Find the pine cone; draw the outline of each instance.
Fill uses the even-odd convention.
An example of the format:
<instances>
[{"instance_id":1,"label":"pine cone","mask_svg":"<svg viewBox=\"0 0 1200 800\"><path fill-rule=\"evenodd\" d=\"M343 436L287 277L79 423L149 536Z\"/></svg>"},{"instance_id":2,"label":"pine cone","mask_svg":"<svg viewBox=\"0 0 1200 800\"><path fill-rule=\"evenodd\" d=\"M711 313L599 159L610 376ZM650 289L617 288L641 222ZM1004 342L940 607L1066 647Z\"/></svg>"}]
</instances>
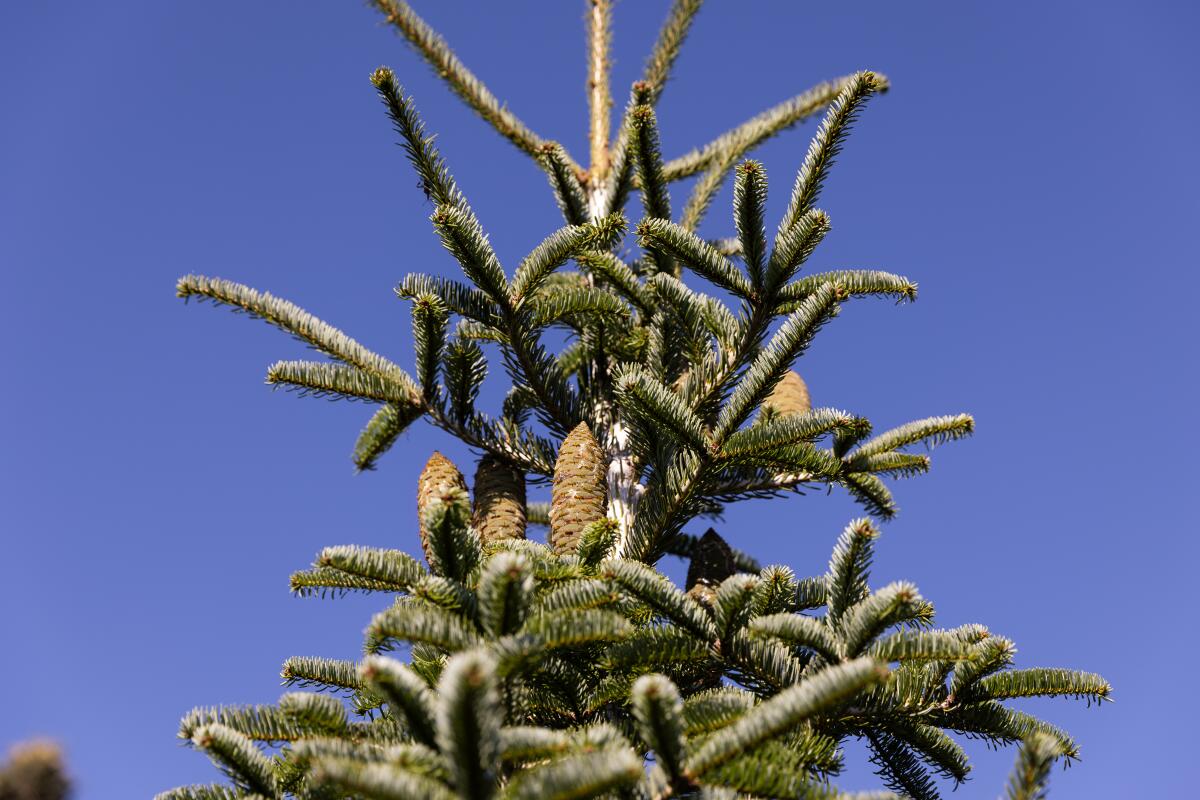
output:
<instances>
[{"instance_id":1,"label":"pine cone","mask_svg":"<svg viewBox=\"0 0 1200 800\"><path fill-rule=\"evenodd\" d=\"M811 409L811 403L808 388L799 374L790 369L783 377L763 403L763 410L770 408L774 413L781 416L791 414L805 413Z\"/></svg>"},{"instance_id":2,"label":"pine cone","mask_svg":"<svg viewBox=\"0 0 1200 800\"><path fill-rule=\"evenodd\" d=\"M14 746L9 755L9 759L0 771L0 800L62 800L69 795L70 786L65 774L61 752L54 742L35 740Z\"/></svg>"},{"instance_id":3,"label":"pine cone","mask_svg":"<svg viewBox=\"0 0 1200 800\"><path fill-rule=\"evenodd\" d=\"M581 422L566 438L560 447L555 467L552 488L550 544L557 554L570 554L575 552L580 534L587 525L605 517L608 493L606 476L607 462L603 451L585 422Z\"/></svg>"},{"instance_id":4,"label":"pine cone","mask_svg":"<svg viewBox=\"0 0 1200 800\"><path fill-rule=\"evenodd\" d=\"M711 607L715 599L716 588L726 579L736 573L736 566L731 548L720 535L710 528L697 542L690 555L690 563L686 580L687 594L705 606Z\"/></svg>"},{"instance_id":5,"label":"pine cone","mask_svg":"<svg viewBox=\"0 0 1200 800\"><path fill-rule=\"evenodd\" d=\"M472 524L484 544L501 539L524 539L526 535L526 486L524 473L487 454L480 460L474 478L474 503L472 517Z\"/></svg>"},{"instance_id":6,"label":"pine cone","mask_svg":"<svg viewBox=\"0 0 1200 800\"><path fill-rule=\"evenodd\" d=\"M463 475L453 463L439 452L435 451L428 461L418 480L417 505L419 532L422 549L428 563L433 564L435 559L431 553L428 542L428 532L425 526L425 514L429 506L434 500L442 498L449 490L460 489L465 493L468 489Z\"/></svg>"}]
</instances>

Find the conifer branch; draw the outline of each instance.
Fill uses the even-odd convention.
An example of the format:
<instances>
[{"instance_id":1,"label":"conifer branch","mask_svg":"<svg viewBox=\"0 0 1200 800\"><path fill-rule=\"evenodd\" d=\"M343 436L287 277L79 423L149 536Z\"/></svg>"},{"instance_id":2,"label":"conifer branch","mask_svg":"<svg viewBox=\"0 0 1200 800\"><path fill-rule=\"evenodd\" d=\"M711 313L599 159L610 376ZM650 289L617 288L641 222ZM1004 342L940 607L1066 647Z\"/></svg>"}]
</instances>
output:
<instances>
[{"instance_id":1,"label":"conifer branch","mask_svg":"<svg viewBox=\"0 0 1200 800\"><path fill-rule=\"evenodd\" d=\"M733 687L720 687L696 693L685 699L682 716L687 736L692 737L719 730L746 713L756 705L757 699L752 693Z\"/></svg>"},{"instance_id":2,"label":"conifer branch","mask_svg":"<svg viewBox=\"0 0 1200 800\"><path fill-rule=\"evenodd\" d=\"M285 661L281 670L281 677L285 685L324 690L358 692L366 690L366 686L359 676L360 664L353 662L333 659L306 657L291 657Z\"/></svg>"},{"instance_id":3,"label":"conifer branch","mask_svg":"<svg viewBox=\"0 0 1200 800\"><path fill-rule=\"evenodd\" d=\"M1043 668L1001 671L982 678L971 686L966 696L959 696L958 700L983 699L993 700L1034 697L1066 696L1100 701L1111 700L1111 685L1099 675L1067 669Z\"/></svg>"},{"instance_id":4,"label":"conifer branch","mask_svg":"<svg viewBox=\"0 0 1200 800\"><path fill-rule=\"evenodd\" d=\"M653 312L653 302L648 292L629 266L614 254L608 252L586 251L576 256L577 262L590 274L601 279L614 291L618 293L645 316L651 316Z\"/></svg>"},{"instance_id":5,"label":"conifer branch","mask_svg":"<svg viewBox=\"0 0 1200 800\"><path fill-rule=\"evenodd\" d=\"M619 643L605 650L600 665L607 670L627 670L639 672L706 664L713 658L707 644L688 631L674 625L656 625L639 630Z\"/></svg>"},{"instance_id":6,"label":"conifer branch","mask_svg":"<svg viewBox=\"0 0 1200 800\"><path fill-rule=\"evenodd\" d=\"M436 424L469 445L483 450L511 463L524 471L547 478L553 475L555 447L549 440L536 435L509 422L498 422L476 412L465 418L452 416L453 412L434 407L429 413Z\"/></svg>"},{"instance_id":7,"label":"conifer branch","mask_svg":"<svg viewBox=\"0 0 1200 800\"><path fill-rule=\"evenodd\" d=\"M629 191L635 182L635 161L629 149L633 138L633 112L639 107L647 104L650 97L650 86L642 80L634 83L622 122L616 138L611 149L609 176L607 182L599 187L593 187L594 213L599 214L615 213L623 210Z\"/></svg>"},{"instance_id":8,"label":"conifer branch","mask_svg":"<svg viewBox=\"0 0 1200 800\"><path fill-rule=\"evenodd\" d=\"M706 639L715 638L716 630L703 608L650 567L636 561L625 559L612 559L603 565L601 575L614 581L633 597L651 607L659 614L696 636Z\"/></svg>"},{"instance_id":9,"label":"conifer branch","mask_svg":"<svg viewBox=\"0 0 1200 800\"><path fill-rule=\"evenodd\" d=\"M446 342L448 318L448 311L435 294L424 294L414 298L412 310L412 327L414 343L417 380L424 404L430 404L438 400L439 390L437 379Z\"/></svg>"},{"instance_id":10,"label":"conifer branch","mask_svg":"<svg viewBox=\"0 0 1200 800\"><path fill-rule=\"evenodd\" d=\"M682 716L683 702L678 689L668 678L662 675L647 675L641 677L633 684L631 702L633 715L638 724L638 730L642 739L655 754L657 763L671 780L682 776L686 749Z\"/></svg>"},{"instance_id":11,"label":"conifer branch","mask_svg":"<svg viewBox=\"0 0 1200 800\"><path fill-rule=\"evenodd\" d=\"M759 580L757 576L745 574L734 574L722 581L717 590L713 605L713 614L717 629L717 640L728 641L745 626L751 611L751 601Z\"/></svg>"},{"instance_id":12,"label":"conifer branch","mask_svg":"<svg viewBox=\"0 0 1200 800\"><path fill-rule=\"evenodd\" d=\"M218 725L233 731L248 739L271 744L296 741L302 738L306 732L296 721L283 715L277 707L266 705L202 707L193 709L181 719L178 734L179 738L193 744L199 732L209 726Z\"/></svg>"},{"instance_id":13,"label":"conifer branch","mask_svg":"<svg viewBox=\"0 0 1200 800\"><path fill-rule=\"evenodd\" d=\"M393 585L386 582L347 573L338 570L318 567L314 569L295 572L289 578L290 591L301 597L313 597L339 596L350 591L377 592L393 592L397 590Z\"/></svg>"},{"instance_id":14,"label":"conifer branch","mask_svg":"<svg viewBox=\"0 0 1200 800\"><path fill-rule=\"evenodd\" d=\"M970 692L973 685L982 678L1007 667L1012 664L1016 650L1015 644L1007 638L996 636L987 636L975 643L972 648L973 658L968 662L955 665L948 687L947 704L954 705L960 696Z\"/></svg>"},{"instance_id":15,"label":"conifer branch","mask_svg":"<svg viewBox=\"0 0 1200 800\"><path fill-rule=\"evenodd\" d=\"M913 800L935 800L939 797L934 780L919 758L907 744L886 732L878 731L871 731L866 736L872 751L872 761L877 767L877 773L888 787Z\"/></svg>"},{"instance_id":16,"label":"conifer branch","mask_svg":"<svg viewBox=\"0 0 1200 800\"><path fill-rule=\"evenodd\" d=\"M724 256L728 258L736 257L740 257L744 255L742 245L736 236L708 240L708 243Z\"/></svg>"},{"instance_id":17,"label":"conifer branch","mask_svg":"<svg viewBox=\"0 0 1200 800\"><path fill-rule=\"evenodd\" d=\"M396 28L413 46L432 68L464 102L497 130L500 134L529 155L536 157L543 141L514 114L506 108L478 78L461 62L444 39L416 14L405 0L369 0L385 17L387 22Z\"/></svg>"},{"instance_id":18,"label":"conifer branch","mask_svg":"<svg viewBox=\"0 0 1200 800\"><path fill-rule=\"evenodd\" d=\"M487 800L492 796L496 762L498 757L503 713L495 676L495 664L491 656L481 651L474 651L453 657L448 663L439 682L437 691L436 736L438 748L448 762L453 783L461 798L472 800Z\"/></svg>"},{"instance_id":19,"label":"conifer branch","mask_svg":"<svg viewBox=\"0 0 1200 800\"><path fill-rule=\"evenodd\" d=\"M355 367L335 363L304 361L280 361L268 367L266 384L297 391L302 395L352 400L362 400L411 406L413 397L409 388Z\"/></svg>"},{"instance_id":20,"label":"conifer branch","mask_svg":"<svg viewBox=\"0 0 1200 800\"><path fill-rule=\"evenodd\" d=\"M888 733L902 741L915 752L927 766L935 770L940 776L953 780L956 786L967 779L971 768L966 754L960 746L939 728L921 723L896 720L890 722L885 726Z\"/></svg>"},{"instance_id":21,"label":"conifer branch","mask_svg":"<svg viewBox=\"0 0 1200 800\"><path fill-rule=\"evenodd\" d=\"M918 285L902 276L880 271L862 270L839 270L831 272L818 273L806 276L781 287L777 296L779 313L789 313L795 309L796 305L826 282L836 284L849 296L879 295L894 297L897 302L916 301Z\"/></svg>"},{"instance_id":22,"label":"conifer branch","mask_svg":"<svg viewBox=\"0 0 1200 800\"><path fill-rule=\"evenodd\" d=\"M486 294L478 289L449 279L413 273L406 276L394 290L400 298L410 299L429 294L436 296L449 311L485 326L495 326L499 324L498 308Z\"/></svg>"},{"instance_id":23,"label":"conifer branch","mask_svg":"<svg viewBox=\"0 0 1200 800\"><path fill-rule=\"evenodd\" d=\"M677 260L714 284L744 298L753 295L753 288L748 280L735 265L685 227L661 219L645 219L637 226L636 232L645 246Z\"/></svg>"},{"instance_id":24,"label":"conifer branch","mask_svg":"<svg viewBox=\"0 0 1200 800\"><path fill-rule=\"evenodd\" d=\"M280 698L278 706L282 714L313 733L334 737L345 734L347 730L347 721L346 708L339 698L312 692L289 692Z\"/></svg>"},{"instance_id":25,"label":"conifer branch","mask_svg":"<svg viewBox=\"0 0 1200 800\"><path fill-rule=\"evenodd\" d=\"M714 440L722 442L737 429L762 402L793 362L808 346L821 326L838 312L838 291L829 284L817 291L796 311L790 315L765 349L757 356L743 375L721 412L714 429Z\"/></svg>"},{"instance_id":26,"label":"conifer branch","mask_svg":"<svg viewBox=\"0 0 1200 800\"><path fill-rule=\"evenodd\" d=\"M1034 734L1045 734L1057 741L1066 759L1079 759L1079 749L1073 738L1060 728L1023 712L1006 707L997 702L988 701L967 705L946 713L940 717L930 715L941 726L949 730L999 743L1007 744L1026 740Z\"/></svg>"},{"instance_id":27,"label":"conifer branch","mask_svg":"<svg viewBox=\"0 0 1200 800\"><path fill-rule=\"evenodd\" d=\"M974 420L970 415L961 414L949 416L933 417L911 422L877 435L859 445L846 459L849 465L856 466L862 463L868 457L896 450L913 444L922 442L931 447L971 435L974 431Z\"/></svg>"},{"instance_id":28,"label":"conifer branch","mask_svg":"<svg viewBox=\"0 0 1200 800\"><path fill-rule=\"evenodd\" d=\"M573 744L572 739L566 732L529 725L515 725L502 728L500 738L501 760L507 764L526 762L534 762L561 754L569 750Z\"/></svg>"},{"instance_id":29,"label":"conifer branch","mask_svg":"<svg viewBox=\"0 0 1200 800\"><path fill-rule=\"evenodd\" d=\"M869 514L885 520L893 518L898 510L891 493L882 480L869 472L851 472L842 476L840 482L857 501L864 506Z\"/></svg>"},{"instance_id":30,"label":"conifer branch","mask_svg":"<svg viewBox=\"0 0 1200 800\"><path fill-rule=\"evenodd\" d=\"M864 101L885 86L873 72L860 72L846 79L828 111L811 143L797 177L788 208L781 220L775 242L775 250L779 249L782 239L813 206L823 186L824 181L845 140Z\"/></svg>"},{"instance_id":31,"label":"conifer branch","mask_svg":"<svg viewBox=\"0 0 1200 800\"><path fill-rule=\"evenodd\" d=\"M403 551L397 550L344 545L324 548L314 562L314 567L333 569L368 579L387 583L396 592L408 591L427 574L417 561Z\"/></svg>"},{"instance_id":32,"label":"conifer branch","mask_svg":"<svg viewBox=\"0 0 1200 800\"><path fill-rule=\"evenodd\" d=\"M710 142L666 163L663 170L668 181L679 180L707 169L734 148L744 154L768 138L812 116L831 103L848 83L857 76L852 75L826 82L782 102L723 134ZM886 78L875 72L876 81L881 85L881 91L887 86Z\"/></svg>"},{"instance_id":33,"label":"conifer branch","mask_svg":"<svg viewBox=\"0 0 1200 800\"><path fill-rule=\"evenodd\" d=\"M487 238L469 209L453 205L441 205L435 211L431 218L446 248L460 264L465 275L489 297L503 312L508 310L512 303L511 289L503 270Z\"/></svg>"},{"instance_id":34,"label":"conifer branch","mask_svg":"<svg viewBox=\"0 0 1200 800\"><path fill-rule=\"evenodd\" d=\"M360 669L360 678L389 703L390 712L402 719L406 729L416 741L429 747L436 747L435 716L435 702L433 693L421 678L410 668L393 659L374 655L365 660Z\"/></svg>"},{"instance_id":35,"label":"conifer branch","mask_svg":"<svg viewBox=\"0 0 1200 800\"><path fill-rule=\"evenodd\" d=\"M1027 739L1020 750L1007 787L1006 796L1007 800L1044 800L1050 771L1055 761L1064 754L1061 743L1051 736L1043 733L1036 733Z\"/></svg>"},{"instance_id":36,"label":"conifer branch","mask_svg":"<svg viewBox=\"0 0 1200 800\"><path fill-rule=\"evenodd\" d=\"M771 696L800 683L803 678L804 664L793 655L793 651L775 642L751 637L744 630L740 630L726 643L722 644L731 678L751 690L764 695Z\"/></svg>"},{"instance_id":37,"label":"conifer branch","mask_svg":"<svg viewBox=\"0 0 1200 800\"><path fill-rule=\"evenodd\" d=\"M387 110L395 129L401 136L406 155L420 178L421 187L431 201L439 205L457 205L466 206L466 201L433 143L434 137L425 135L423 123L416 112L412 98L405 96L404 91L390 68L382 67L371 74L371 80Z\"/></svg>"},{"instance_id":38,"label":"conifer branch","mask_svg":"<svg viewBox=\"0 0 1200 800\"><path fill-rule=\"evenodd\" d=\"M404 430L423 413L423 407L418 405L403 405L396 403L389 403L375 412L359 435L352 454L352 460L359 471L373 470L379 458L389 449Z\"/></svg>"},{"instance_id":39,"label":"conifer branch","mask_svg":"<svg viewBox=\"0 0 1200 800\"><path fill-rule=\"evenodd\" d=\"M482 384L487 374L487 363L481 348L472 341L458 339L451 342L446 351L446 355L442 365L444 381L447 388L447 396L450 419L459 424L469 419L475 411L475 404Z\"/></svg>"},{"instance_id":40,"label":"conifer branch","mask_svg":"<svg viewBox=\"0 0 1200 800\"><path fill-rule=\"evenodd\" d=\"M669 78L671 70L678 56L696 15L702 4L702 0L675 0L660 31L653 49L644 70L642 81L647 86L645 104L655 106Z\"/></svg>"},{"instance_id":41,"label":"conifer branch","mask_svg":"<svg viewBox=\"0 0 1200 800\"><path fill-rule=\"evenodd\" d=\"M367 647L369 653L376 654L393 648L395 642L424 643L452 653L473 645L477 638L475 632L457 615L432 605L407 602L378 613L372 619L367 629Z\"/></svg>"},{"instance_id":42,"label":"conifer branch","mask_svg":"<svg viewBox=\"0 0 1200 800\"><path fill-rule=\"evenodd\" d=\"M849 523L840 536L833 551L826 575L821 587L825 592L824 602L828 607L828 620L835 629L840 627L842 616L868 596L867 578L874 554L874 541L880 535L878 530L868 519L858 519Z\"/></svg>"},{"instance_id":43,"label":"conifer branch","mask_svg":"<svg viewBox=\"0 0 1200 800\"><path fill-rule=\"evenodd\" d=\"M225 771L236 784L248 791L271 797L276 793L277 785L270 761L256 748L249 738L238 732L221 724L210 724L197 729L192 735L193 743L208 754L219 767Z\"/></svg>"},{"instance_id":44,"label":"conifer branch","mask_svg":"<svg viewBox=\"0 0 1200 800\"><path fill-rule=\"evenodd\" d=\"M497 637L514 633L522 626L528 613L534 585L532 566L526 557L513 553L500 553L491 559L481 576L477 593L479 604L478 616L481 627L488 633Z\"/></svg>"},{"instance_id":45,"label":"conifer branch","mask_svg":"<svg viewBox=\"0 0 1200 800\"><path fill-rule=\"evenodd\" d=\"M386 798L390 800L457 800L457 796L437 780L390 764L360 761L346 758L323 757L314 760L312 770L313 781L317 786L365 798Z\"/></svg>"},{"instance_id":46,"label":"conifer branch","mask_svg":"<svg viewBox=\"0 0 1200 800\"><path fill-rule=\"evenodd\" d=\"M766 266L765 289L767 296L773 299L777 297L782 287L787 283L820 243L830 230L829 218L824 212L817 209L811 209L802 215L787 231L777 238L775 247Z\"/></svg>"},{"instance_id":47,"label":"conifer branch","mask_svg":"<svg viewBox=\"0 0 1200 800\"><path fill-rule=\"evenodd\" d=\"M794 764L801 761L813 763L819 760L816 748L811 746L815 737L804 739L799 736L792 736L788 747L771 742L716 769L706 776L706 782L723 794L718 794L710 788L708 797L716 796L723 798L737 797L810 798L814 800L848 800L846 795L839 794L814 777L813 773L825 771L815 766L811 769L798 768ZM802 757L796 751L804 752Z\"/></svg>"},{"instance_id":48,"label":"conifer branch","mask_svg":"<svg viewBox=\"0 0 1200 800\"><path fill-rule=\"evenodd\" d=\"M781 692L729 726L721 737L711 739L688 759L686 771L691 778L698 777L777 735L796 726L809 717L835 708L869 686L882 680L888 671L872 659L864 658L822 670L803 683Z\"/></svg>"},{"instance_id":49,"label":"conifer branch","mask_svg":"<svg viewBox=\"0 0 1200 800\"><path fill-rule=\"evenodd\" d=\"M576 168L570 160L562 146L556 142L548 142L541 147L540 163L547 176L557 202L566 222L570 225L582 225L589 220L588 203L585 190L576 173Z\"/></svg>"},{"instance_id":50,"label":"conifer branch","mask_svg":"<svg viewBox=\"0 0 1200 800\"><path fill-rule=\"evenodd\" d=\"M592 223L562 228L544 240L519 264L513 279L511 291L516 305L533 296L555 271L569 260L587 251L605 251L624 233L625 220L621 215L615 214Z\"/></svg>"},{"instance_id":51,"label":"conifer branch","mask_svg":"<svg viewBox=\"0 0 1200 800\"><path fill-rule=\"evenodd\" d=\"M732 459L770 452L781 448L812 441L825 434L840 431L870 431L870 424L867 420L837 409L819 408L800 413L774 417L767 420L760 419L749 427L738 430L727 439L721 451L722 459Z\"/></svg>"},{"instance_id":52,"label":"conifer branch","mask_svg":"<svg viewBox=\"0 0 1200 800\"><path fill-rule=\"evenodd\" d=\"M886 475L894 477L907 477L928 472L931 465L931 459L926 455L895 452L888 452L856 459L855 468L864 472L876 475Z\"/></svg>"},{"instance_id":53,"label":"conifer branch","mask_svg":"<svg viewBox=\"0 0 1200 800\"><path fill-rule=\"evenodd\" d=\"M795 614L776 614L757 617L750 628L752 634L774 637L791 646L800 646L812 649L831 662L840 660L839 647L836 638L822 620ZM890 659L880 658L882 662Z\"/></svg>"},{"instance_id":54,"label":"conifer branch","mask_svg":"<svg viewBox=\"0 0 1200 800\"><path fill-rule=\"evenodd\" d=\"M669 433L680 444L701 452L708 451L709 439L703 423L679 398L675 393L639 368L630 366L621 371L617 377L618 401L627 417L637 421L646 429Z\"/></svg>"},{"instance_id":55,"label":"conifer branch","mask_svg":"<svg viewBox=\"0 0 1200 800\"><path fill-rule=\"evenodd\" d=\"M272 324L322 352L369 373L410 390L413 397L417 394L415 385L410 377L394 363L362 346L353 339L292 303L232 281L189 274L177 282L177 296L185 299L196 298L226 305Z\"/></svg>"},{"instance_id":56,"label":"conifer branch","mask_svg":"<svg viewBox=\"0 0 1200 800\"><path fill-rule=\"evenodd\" d=\"M690 289L681 281L667 274L658 274L647 280L646 286L653 289L659 300L665 301L677 314L676 322L685 326L689 333L697 334L696 338L703 338L705 332L712 336L726 351L726 356L732 358L739 332L738 322L730 311L719 299L703 295ZM699 370L702 366L694 362L692 367Z\"/></svg>"},{"instance_id":57,"label":"conifer branch","mask_svg":"<svg viewBox=\"0 0 1200 800\"><path fill-rule=\"evenodd\" d=\"M922 601L921 597L915 586L907 582L895 582L873 593L854 605L841 620L839 627L846 657L856 657L861 655L874 639L887 629L911 617Z\"/></svg>"},{"instance_id":58,"label":"conifer branch","mask_svg":"<svg viewBox=\"0 0 1200 800\"><path fill-rule=\"evenodd\" d=\"M180 787L160 793L154 796L153 800L266 800L260 795L247 795L243 792L223 785L212 784L210 785L196 785Z\"/></svg>"},{"instance_id":59,"label":"conifer branch","mask_svg":"<svg viewBox=\"0 0 1200 800\"><path fill-rule=\"evenodd\" d=\"M765 206L767 198L767 185L765 172L760 162L748 160L737 167L734 191L734 213L737 232L737 249L745 261L753 288L759 292L763 288L766 263L767 247L765 229Z\"/></svg>"},{"instance_id":60,"label":"conifer branch","mask_svg":"<svg viewBox=\"0 0 1200 800\"><path fill-rule=\"evenodd\" d=\"M663 174L663 167L657 122L652 106L640 105L631 112L630 119L633 134L632 151L637 167L637 175L642 196L645 217L671 220L670 196Z\"/></svg>"},{"instance_id":61,"label":"conifer branch","mask_svg":"<svg viewBox=\"0 0 1200 800\"><path fill-rule=\"evenodd\" d=\"M577 798L605 796L607 792L633 786L643 775L642 761L627 747L606 747L594 751L566 757L533 767L520 773L505 789L501 796L503 800L573 800Z\"/></svg>"},{"instance_id":62,"label":"conifer branch","mask_svg":"<svg viewBox=\"0 0 1200 800\"><path fill-rule=\"evenodd\" d=\"M953 662L974 659L974 653L961 637L950 631L915 631L901 630L875 642L866 653L882 661L901 661L934 660Z\"/></svg>"},{"instance_id":63,"label":"conifer branch","mask_svg":"<svg viewBox=\"0 0 1200 800\"><path fill-rule=\"evenodd\" d=\"M460 582L478 566L481 556L481 544L477 532L470 528L470 509L464 479L452 463L436 452L425 469L418 493L418 511L423 548L432 572L436 575Z\"/></svg>"}]
</instances>

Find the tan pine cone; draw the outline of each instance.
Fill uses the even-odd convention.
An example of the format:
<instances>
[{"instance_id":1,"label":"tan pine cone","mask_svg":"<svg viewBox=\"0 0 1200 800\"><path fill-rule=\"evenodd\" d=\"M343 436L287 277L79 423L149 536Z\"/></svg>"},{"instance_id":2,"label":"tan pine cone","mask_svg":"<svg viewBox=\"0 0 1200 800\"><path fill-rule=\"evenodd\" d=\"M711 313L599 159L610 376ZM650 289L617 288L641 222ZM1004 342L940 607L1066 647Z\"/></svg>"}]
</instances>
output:
<instances>
[{"instance_id":1,"label":"tan pine cone","mask_svg":"<svg viewBox=\"0 0 1200 800\"><path fill-rule=\"evenodd\" d=\"M479 462L474 478L474 497L472 524L484 544L501 539L524 539L526 535L526 486L524 474L490 455L485 455Z\"/></svg>"},{"instance_id":2,"label":"tan pine cone","mask_svg":"<svg viewBox=\"0 0 1200 800\"><path fill-rule=\"evenodd\" d=\"M16 800L62 800L70 794L70 784L66 776L61 751L55 743L43 740L34 740L18 744L10 751L7 763L0 766L0 798Z\"/></svg>"},{"instance_id":3,"label":"tan pine cone","mask_svg":"<svg viewBox=\"0 0 1200 800\"><path fill-rule=\"evenodd\" d=\"M587 525L605 517L607 502L607 460L603 451L585 422L581 422L564 440L559 450L553 479L550 515L551 526L549 542L557 554L571 554L575 552L580 534Z\"/></svg>"},{"instance_id":4,"label":"tan pine cone","mask_svg":"<svg viewBox=\"0 0 1200 800\"><path fill-rule=\"evenodd\" d=\"M799 374L793 370L789 370L768 396L763 404L763 409L771 408L779 416L791 414L804 413L811 409L811 402L807 386Z\"/></svg>"},{"instance_id":5,"label":"tan pine cone","mask_svg":"<svg viewBox=\"0 0 1200 800\"><path fill-rule=\"evenodd\" d=\"M432 564L435 560L428 545L428 532L424 522L426 510L432 502L445 496L449 490L459 489L466 494L467 486L464 477L455 465L438 451L434 451L418 479L417 505L419 532L422 549L428 563Z\"/></svg>"}]
</instances>

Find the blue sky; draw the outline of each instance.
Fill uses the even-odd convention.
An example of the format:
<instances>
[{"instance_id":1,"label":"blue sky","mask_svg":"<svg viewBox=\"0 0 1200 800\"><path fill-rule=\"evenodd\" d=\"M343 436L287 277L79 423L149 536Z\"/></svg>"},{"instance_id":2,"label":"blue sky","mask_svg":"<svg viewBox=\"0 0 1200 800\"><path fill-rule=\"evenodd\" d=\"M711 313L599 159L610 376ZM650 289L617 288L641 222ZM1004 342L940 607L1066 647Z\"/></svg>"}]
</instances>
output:
<instances>
[{"instance_id":1,"label":"blue sky","mask_svg":"<svg viewBox=\"0 0 1200 800\"><path fill-rule=\"evenodd\" d=\"M0 401L0 511L6 590L0 622L0 747L39 733L64 741L82 800L138 796L216 775L204 758L176 744L176 720L193 705L274 701L280 664L289 655L355 656L365 621L386 599L300 600L288 596L286 578L325 544L358 543L415 548L413 484L429 451L439 447L465 466L468 452L425 424L414 428L374 474L354 475L348 452L370 409L273 393L262 382L267 364L305 351L265 325L173 299L175 277L193 270L239 280L292 299L401 363L411 363L408 309L390 291L407 271L456 272L429 229L427 207L366 78L380 63L395 67L509 267L560 223L541 173L448 94L413 53L358 2L125 3L6 4L0 12L0 269L0 329L11 346ZM977 621L1018 641L1019 663L1099 670L1116 686L1116 702L1096 710L1064 700L1029 705L1081 739L1084 763L1054 777L1054 798L1181 795L1193 770L1188 682L1195 568L1195 310L1188 290L1196 265L1198 12L1192 3L711 3L701 16L659 110L666 153L673 156L819 80L867 67L887 72L895 88L867 108L821 199L834 225L811 268L874 267L909 275L922 284L917 304L852 303L799 364L817 403L853 409L884 427L931 414L972 411L977 437L936 451L933 474L897 485L901 516L885 527L874 580L912 579L938 606L943 625ZM582 3L415 3L474 70L538 132L585 153ZM859 511L837 491L734 508L720 529L736 544L805 574L820 573L840 528ZM616 14L616 86L635 80L668 3L624 1ZM777 219L813 128L810 124L761 147ZM995 797L1014 754L972 746L977 772L955 797ZM728 189L708 214L707 234L731 233ZM876 786L853 744L845 788Z\"/></svg>"}]
</instances>

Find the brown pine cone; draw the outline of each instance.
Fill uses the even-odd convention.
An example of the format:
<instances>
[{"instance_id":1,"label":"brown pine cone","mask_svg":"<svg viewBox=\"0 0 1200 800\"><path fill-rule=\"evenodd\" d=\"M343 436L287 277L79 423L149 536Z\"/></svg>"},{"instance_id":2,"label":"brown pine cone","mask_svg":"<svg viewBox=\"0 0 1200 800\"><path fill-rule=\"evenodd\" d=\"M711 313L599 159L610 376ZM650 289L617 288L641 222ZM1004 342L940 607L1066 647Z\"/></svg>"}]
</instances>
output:
<instances>
[{"instance_id":1,"label":"brown pine cone","mask_svg":"<svg viewBox=\"0 0 1200 800\"><path fill-rule=\"evenodd\" d=\"M811 404L808 388L799 374L793 370L789 370L768 396L763 404L763 411L769 408L776 414L781 416L791 414L804 413L810 410Z\"/></svg>"},{"instance_id":2,"label":"brown pine cone","mask_svg":"<svg viewBox=\"0 0 1200 800\"><path fill-rule=\"evenodd\" d=\"M704 588L713 592L725 580L736 573L736 567L732 550L726 542L714 529L710 528L696 543L690 555L690 563L685 584L689 593L696 589L696 595L705 596Z\"/></svg>"},{"instance_id":3,"label":"brown pine cone","mask_svg":"<svg viewBox=\"0 0 1200 800\"><path fill-rule=\"evenodd\" d=\"M474 478L474 497L472 524L483 544L502 539L524 539L526 535L526 486L524 474L490 455L485 455L479 462Z\"/></svg>"},{"instance_id":4,"label":"brown pine cone","mask_svg":"<svg viewBox=\"0 0 1200 800\"><path fill-rule=\"evenodd\" d=\"M575 552L580 534L587 525L605 517L607 502L607 460L603 451L585 422L581 422L564 440L559 450L553 479L550 515L551 526L549 542L557 554L571 554Z\"/></svg>"},{"instance_id":5,"label":"brown pine cone","mask_svg":"<svg viewBox=\"0 0 1200 800\"><path fill-rule=\"evenodd\" d=\"M467 487L464 477L455 465L438 451L434 451L418 479L417 505L419 532L422 549L428 563L433 564L435 557L431 554L428 542L428 533L424 521L426 511L432 502L445 496L449 490L459 489L466 494Z\"/></svg>"},{"instance_id":6,"label":"brown pine cone","mask_svg":"<svg viewBox=\"0 0 1200 800\"><path fill-rule=\"evenodd\" d=\"M8 762L0 768L0 800L62 800L70 795L70 785L65 773L61 752L55 743L47 741L35 740L16 745L10 752Z\"/></svg>"}]
</instances>

